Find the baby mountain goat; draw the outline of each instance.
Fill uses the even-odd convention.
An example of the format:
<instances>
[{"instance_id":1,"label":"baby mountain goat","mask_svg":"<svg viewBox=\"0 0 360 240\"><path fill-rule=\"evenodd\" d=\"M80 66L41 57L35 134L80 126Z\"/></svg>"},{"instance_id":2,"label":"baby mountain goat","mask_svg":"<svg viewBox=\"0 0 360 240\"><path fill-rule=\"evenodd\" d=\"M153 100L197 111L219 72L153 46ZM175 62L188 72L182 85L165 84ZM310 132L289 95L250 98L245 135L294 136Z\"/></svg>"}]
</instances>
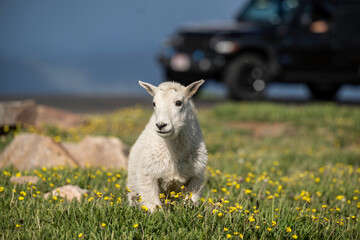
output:
<instances>
[{"instance_id":1,"label":"baby mountain goat","mask_svg":"<svg viewBox=\"0 0 360 240\"><path fill-rule=\"evenodd\" d=\"M147 207L151 212L155 211L157 206L161 206L161 202L159 198L160 193L169 193L170 191L181 192L181 186L185 186L192 194L191 198L193 202L197 202L200 198L204 180L204 172L207 162L207 153L201 130L193 108L191 97L196 93L198 89L204 82L204 80L200 80L185 87L178 83L172 82L165 82L156 87L148 83L139 81L139 84L149 92L153 97L154 112L149 122L135 143L130 152L128 167L128 187L131 191L128 196L130 205L135 205L140 204ZM141 195L142 201L135 200Z\"/></svg>"}]
</instances>

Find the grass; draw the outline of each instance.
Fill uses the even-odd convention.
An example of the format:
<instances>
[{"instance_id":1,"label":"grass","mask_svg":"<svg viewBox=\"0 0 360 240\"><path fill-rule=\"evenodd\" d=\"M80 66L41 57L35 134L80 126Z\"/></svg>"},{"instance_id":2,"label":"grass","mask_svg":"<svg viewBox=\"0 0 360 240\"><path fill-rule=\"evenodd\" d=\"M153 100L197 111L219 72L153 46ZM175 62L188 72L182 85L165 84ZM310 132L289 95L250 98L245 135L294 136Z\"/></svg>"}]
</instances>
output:
<instances>
[{"instance_id":1,"label":"grass","mask_svg":"<svg viewBox=\"0 0 360 240\"><path fill-rule=\"evenodd\" d=\"M0 171L0 239L50 239L55 238L78 239L222 239L316 239L360 239L360 109L355 106L340 106L332 104L286 105L267 103L223 103L211 109L199 109L199 117L209 154L206 187L202 201L196 207L185 199L186 190L179 194L174 193L170 199L164 200L163 210L152 214L146 213L146 209L136 209L128 207L126 197L126 171L110 169L72 169L61 167L23 172L11 168ZM117 136L130 145L136 140L151 114L151 109L135 107L120 110L111 114L98 116L88 116L89 125L75 129L63 130L47 126L40 128L31 127L12 131L0 141L0 150L4 148L18 131L35 132L53 137L57 141L79 140L87 134ZM60 198L43 199L43 193L69 183L88 189L89 193L80 201L69 202ZM38 175L42 180L35 185L13 185L9 180L11 175ZM266 124L267 128L259 135L253 134ZM279 130L266 132L270 127ZM251 128L245 127L244 123L251 124Z\"/></svg>"}]
</instances>

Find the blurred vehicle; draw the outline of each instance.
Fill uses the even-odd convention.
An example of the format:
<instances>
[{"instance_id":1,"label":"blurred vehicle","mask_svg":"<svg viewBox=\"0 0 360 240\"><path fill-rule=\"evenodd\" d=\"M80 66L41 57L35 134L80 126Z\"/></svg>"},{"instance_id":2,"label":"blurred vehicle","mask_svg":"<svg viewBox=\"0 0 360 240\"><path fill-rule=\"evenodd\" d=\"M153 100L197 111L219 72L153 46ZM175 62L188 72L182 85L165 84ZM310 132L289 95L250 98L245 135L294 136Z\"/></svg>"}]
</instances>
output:
<instances>
[{"instance_id":1,"label":"blurred vehicle","mask_svg":"<svg viewBox=\"0 0 360 240\"><path fill-rule=\"evenodd\" d=\"M171 80L186 84L202 78L214 79L225 83L228 89L229 96L234 99L260 99L264 97L266 88L269 82L276 81L281 82L306 83L315 99L332 99L342 84L360 84L360 1L340 0L251 0L233 21L196 24L182 27L166 41L158 59L166 75L166 80Z\"/></svg>"}]
</instances>

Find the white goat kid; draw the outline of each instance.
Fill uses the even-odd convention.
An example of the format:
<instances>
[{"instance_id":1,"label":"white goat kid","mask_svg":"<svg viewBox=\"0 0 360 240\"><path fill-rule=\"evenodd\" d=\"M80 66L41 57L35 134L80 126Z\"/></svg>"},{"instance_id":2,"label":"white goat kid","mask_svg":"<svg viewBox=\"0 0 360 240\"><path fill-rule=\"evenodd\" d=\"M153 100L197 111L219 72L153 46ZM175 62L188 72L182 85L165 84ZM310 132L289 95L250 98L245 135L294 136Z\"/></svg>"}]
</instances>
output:
<instances>
[{"instance_id":1,"label":"white goat kid","mask_svg":"<svg viewBox=\"0 0 360 240\"><path fill-rule=\"evenodd\" d=\"M149 122L135 143L130 152L128 167L128 187L131 191L128 196L130 205L142 205L147 207L152 213L161 203L159 196L160 193L167 193L171 191L180 192L180 188L184 185L192 194L191 198L193 202L197 202L200 198L204 180L204 172L207 162L207 153L201 130L193 108L191 97L196 93L198 89L204 82L204 80L200 80L185 87L178 83L172 82L165 82L156 87L148 83L139 81L139 84L147 90L153 97L154 112ZM136 200L139 195L142 199L141 203Z\"/></svg>"}]
</instances>

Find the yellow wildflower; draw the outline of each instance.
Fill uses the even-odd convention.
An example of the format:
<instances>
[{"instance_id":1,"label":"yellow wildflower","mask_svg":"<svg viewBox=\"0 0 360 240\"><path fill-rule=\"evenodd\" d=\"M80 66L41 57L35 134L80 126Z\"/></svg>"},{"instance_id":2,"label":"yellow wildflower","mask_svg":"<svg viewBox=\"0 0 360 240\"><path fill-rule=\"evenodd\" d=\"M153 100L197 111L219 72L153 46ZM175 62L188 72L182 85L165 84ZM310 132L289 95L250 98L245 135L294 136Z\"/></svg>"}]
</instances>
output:
<instances>
[{"instance_id":1,"label":"yellow wildflower","mask_svg":"<svg viewBox=\"0 0 360 240\"><path fill-rule=\"evenodd\" d=\"M20 228L22 226L19 224L14 225L17 227L15 228Z\"/></svg>"},{"instance_id":2,"label":"yellow wildflower","mask_svg":"<svg viewBox=\"0 0 360 240\"><path fill-rule=\"evenodd\" d=\"M286 227L286 232L291 232L293 230L289 227Z\"/></svg>"},{"instance_id":3,"label":"yellow wildflower","mask_svg":"<svg viewBox=\"0 0 360 240\"><path fill-rule=\"evenodd\" d=\"M18 199L21 201L24 200L24 197L20 196Z\"/></svg>"},{"instance_id":4,"label":"yellow wildflower","mask_svg":"<svg viewBox=\"0 0 360 240\"><path fill-rule=\"evenodd\" d=\"M232 237L232 235L231 234L227 234L226 236L228 239Z\"/></svg>"},{"instance_id":5,"label":"yellow wildflower","mask_svg":"<svg viewBox=\"0 0 360 240\"><path fill-rule=\"evenodd\" d=\"M4 191L4 187L0 187L0 192L3 192Z\"/></svg>"},{"instance_id":6,"label":"yellow wildflower","mask_svg":"<svg viewBox=\"0 0 360 240\"><path fill-rule=\"evenodd\" d=\"M336 195L336 200L339 200L340 201L344 199L346 197L343 195L338 195L337 197Z\"/></svg>"},{"instance_id":7,"label":"yellow wildflower","mask_svg":"<svg viewBox=\"0 0 360 240\"><path fill-rule=\"evenodd\" d=\"M106 223L102 223L101 225L104 229L106 227Z\"/></svg>"},{"instance_id":8,"label":"yellow wildflower","mask_svg":"<svg viewBox=\"0 0 360 240\"><path fill-rule=\"evenodd\" d=\"M292 237L293 239L297 239L298 238L297 235L293 235Z\"/></svg>"},{"instance_id":9,"label":"yellow wildflower","mask_svg":"<svg viewBox=\"0 0 360 240\"><path fill-rule=\"evenodd\" d=\"M141 206L141 210L142 208L146 213L149 209L145 206Z\"/></svg>"},{"instance_id":10,"label":"yellow wildflower","mask_svg":"<svg viewBox=\"0 0 360 240\"><path fill-rule=\"evenodd\" d=\"M138 228L139 225L138 224L134 224L133 226L134 228Z\"/></svg>"},{"instance_id":11,"label":"yellow wildflower","mask_svg":"<svg viewBox=\"0 0 360 240\"><path fill-rule=\"evenodd\" d=\"M83 237L83 233L79 233L81 234L78 234L78 238L82 238Z\"/></svg>"}]
</instances>

